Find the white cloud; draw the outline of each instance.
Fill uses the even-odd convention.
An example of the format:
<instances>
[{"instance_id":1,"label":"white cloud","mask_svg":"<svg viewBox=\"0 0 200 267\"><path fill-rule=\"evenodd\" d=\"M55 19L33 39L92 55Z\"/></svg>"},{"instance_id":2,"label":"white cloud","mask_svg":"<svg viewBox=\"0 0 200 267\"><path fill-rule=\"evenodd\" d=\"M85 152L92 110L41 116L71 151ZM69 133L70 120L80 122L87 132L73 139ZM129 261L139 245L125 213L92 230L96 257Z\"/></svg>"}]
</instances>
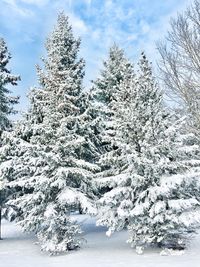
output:
<instances>
[{"instance_id":1,"label":"white cloud","mask_svg":"<svg viewBox=\"0 0 200 267\"><path fill-rule=\"evenodd\" d=\"M48 4L49 2L49 0L21 0L19 1L26 4L30 4L42 7L43 6Z\"/></svg>"},{"instance_id":2,"label":"white cloud","mask_svg":"<svg viewBox=\"0 0 200 267\"><path fill-rule=\"evenodd\" d=\"M70 22L73 26L74 31L80 35L83 35L87 33L88 29L84 21L77 16L72 13L67 14L69 15L69 18Z\"/></svg>"},{"instance_id":3,"label":"white cloud","mask_svg":"<svg viewBox=\"0 0 200 267\"><path fill-rule=\"evenodd\" d=\"M24 17L29 17L33 15L33 12L31 10L21 7L18 5L16 0L1 0L7 5L9 12L10 10L13 14L14 12L14 15L18 15Z\"/></svg>"},{"instance_id":4,"label":"white cloud","mask_svg":"<svg viewBox=\"0 0 200 267\"><path fill-rule=\"evenodd\" d=\"M90 6L92 4L92 0L83 0L86 4L86 5Z\"/></svg>"},{"instance_id":5,"label":"white cloud","mask_svg":"<svg viewBox=\"0 0 200 267\"><path fill-rule=\"evenodd\" d=\"M138 34L136 33L132 33L134 34L129 35L128 34L127 41L136 41L138 38Z\"/></svg>"},{"instance_id":6,"label":"white cloud","mask_svg":"<svg viewBox=\"0 0 200 267\"><path fill-rule=\"evenodd\" d=\"M91 35L90 35L94 41L96 41L100 40L101 36L101 32L100 29L96 29L96 30L91 31Z\"/></svg>"},{"instance_id":7,"label":"white cloud","mask_svg":"<svg viewBox=\"0 0 200 267\"><path fill-rule=\"evenodd\" d=\"M145 20L141 20L140 22L140 26L141 32L142 34L146 34L149 33L150 29L150 27L149 22L148 24Z\"/></svg>"}]
</instances>

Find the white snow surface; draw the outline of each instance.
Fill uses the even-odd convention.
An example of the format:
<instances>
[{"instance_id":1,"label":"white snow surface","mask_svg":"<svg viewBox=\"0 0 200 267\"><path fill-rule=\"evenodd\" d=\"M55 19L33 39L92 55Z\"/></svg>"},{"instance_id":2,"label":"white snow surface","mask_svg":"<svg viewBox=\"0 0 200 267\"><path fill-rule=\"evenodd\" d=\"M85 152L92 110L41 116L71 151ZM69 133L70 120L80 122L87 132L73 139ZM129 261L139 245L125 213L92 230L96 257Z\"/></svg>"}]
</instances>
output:
<instances>
[{"instance_id":1,"label":"white snow surface","mask_svg":"<svg viewBox=\"0 0 200 267\"><path fill-rule=\"evenodd\" d=\"M58 256L49 256L45 253L41 252L39 246L35 244L36 240L33 235L22 233L19 227L12 223L5 221L2 224L2 232L3 240L0 241L0 267L68 267L66 266L75 267L151 267L186 267L190 266L195 267L200 267L200 234L193 239L188 248L184 253L165 253L166 257L160 256L161 249L145 249L143 254L139 255L126 242L128 235L125 231L115 233L108 238L105 233L107 229L104 227L97 227L95 224L95 219L84 215L74 215L82 225L82 229L84 230L83 236L88 242L83 244L82 248L76 251L68 252L67 254Z\"/></svg>"}]
</instances>

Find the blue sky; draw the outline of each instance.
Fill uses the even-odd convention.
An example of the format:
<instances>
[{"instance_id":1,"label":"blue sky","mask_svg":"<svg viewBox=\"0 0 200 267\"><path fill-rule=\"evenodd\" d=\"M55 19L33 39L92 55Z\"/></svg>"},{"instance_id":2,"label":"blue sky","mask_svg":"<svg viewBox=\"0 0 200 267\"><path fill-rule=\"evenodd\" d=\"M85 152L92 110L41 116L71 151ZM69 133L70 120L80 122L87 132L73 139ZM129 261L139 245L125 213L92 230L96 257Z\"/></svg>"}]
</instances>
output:
<instances>
[{"instance_id":1,"label":"blue sky","mask_svg":"<svg viewBox=\"0 0 200 267\"><path fill-rule=\"evenodd\" d=\"M114 41L126 50L127 54L132 60L136 60L140 52L144 50L147 54L152 62L156 61L158 57L155 42L162 38L166 33L169 26L170 17L176 16L177 12L184 10L190 2L189 0L86 0L0 0L0 34L6 41L12 56L12 60L10 66L13 73L20 74L22 80L17 87L12 91L16 94L20 95L21 99L18 108L21 111L27 108L28 101L26 96L31 87L37 85L37 78L35 72L35 64L41 63L40 59L45 53L44 46L45 38L51 30L56 20L57 14L59 10L63 10L68 14L76 36L82 37L82 42L80 54L86 61L86 77L84 83L86 87L90 86L90 80L96 78L103 60L106 56L109 47Z\"/></svg>"}]
</instances>

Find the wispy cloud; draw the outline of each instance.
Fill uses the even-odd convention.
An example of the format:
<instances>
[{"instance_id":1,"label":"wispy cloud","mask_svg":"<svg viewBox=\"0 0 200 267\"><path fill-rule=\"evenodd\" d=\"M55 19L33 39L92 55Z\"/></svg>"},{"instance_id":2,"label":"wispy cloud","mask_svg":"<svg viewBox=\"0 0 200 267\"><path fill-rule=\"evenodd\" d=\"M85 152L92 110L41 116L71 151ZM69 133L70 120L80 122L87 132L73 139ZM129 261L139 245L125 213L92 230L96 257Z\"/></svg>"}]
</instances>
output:
<instances>
[{"instance_id":1,"label":"wispy cloud","mask_svg":"<svg viewBox=\"0 0 200 267\"><path fill-rule=\"evenodd\" d=\"M29 4L34 5L41 7L46 5L51 1L47 0L20 0L21 3Z\"/></svg>"},{"instance_id":2,"label":"wispy cloud","mask_svg":"<svg viewBox=\"0 0 200 267\"><path fill-rule=\"evenodd\" d=\"M1 9L1 13L7 14L6 13L5 11L4 13L4 10L8 12L7 15L9 14L10 16L10 12L16 16L16 15L18 16L27 17L32 16L33 13L32 12L30 9L27 9L23 7L20 7L20 5L18 5L16 0L2 0L2 1L5 5L4 4L4 9Z\"/></svg>"}]
</instances>

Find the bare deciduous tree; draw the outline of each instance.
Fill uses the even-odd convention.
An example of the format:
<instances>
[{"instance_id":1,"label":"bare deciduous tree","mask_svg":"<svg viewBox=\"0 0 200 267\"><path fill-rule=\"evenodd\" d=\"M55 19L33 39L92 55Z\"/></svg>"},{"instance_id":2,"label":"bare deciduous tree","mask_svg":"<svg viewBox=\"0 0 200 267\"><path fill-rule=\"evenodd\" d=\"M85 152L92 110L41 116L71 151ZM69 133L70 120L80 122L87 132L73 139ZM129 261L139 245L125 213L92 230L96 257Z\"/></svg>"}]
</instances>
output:
<instances>
[{"instance_id":1,"label":"bare deciduous tree","mask_svg":"<svg viewBox=\"0 0 200 267\"><path fill-rule=\"evenodd\" d=\"M200 132L200 0L195 0L193 4L183 13L177 15L177 17L171 20L171 27L164 41L158 44L158 49L161 56L161 60L160 69L162 78L166 87L167 91L173 99L183 106L190 115L192 119L190 122L194 130Z\"/></svg>"}]
</instances>

